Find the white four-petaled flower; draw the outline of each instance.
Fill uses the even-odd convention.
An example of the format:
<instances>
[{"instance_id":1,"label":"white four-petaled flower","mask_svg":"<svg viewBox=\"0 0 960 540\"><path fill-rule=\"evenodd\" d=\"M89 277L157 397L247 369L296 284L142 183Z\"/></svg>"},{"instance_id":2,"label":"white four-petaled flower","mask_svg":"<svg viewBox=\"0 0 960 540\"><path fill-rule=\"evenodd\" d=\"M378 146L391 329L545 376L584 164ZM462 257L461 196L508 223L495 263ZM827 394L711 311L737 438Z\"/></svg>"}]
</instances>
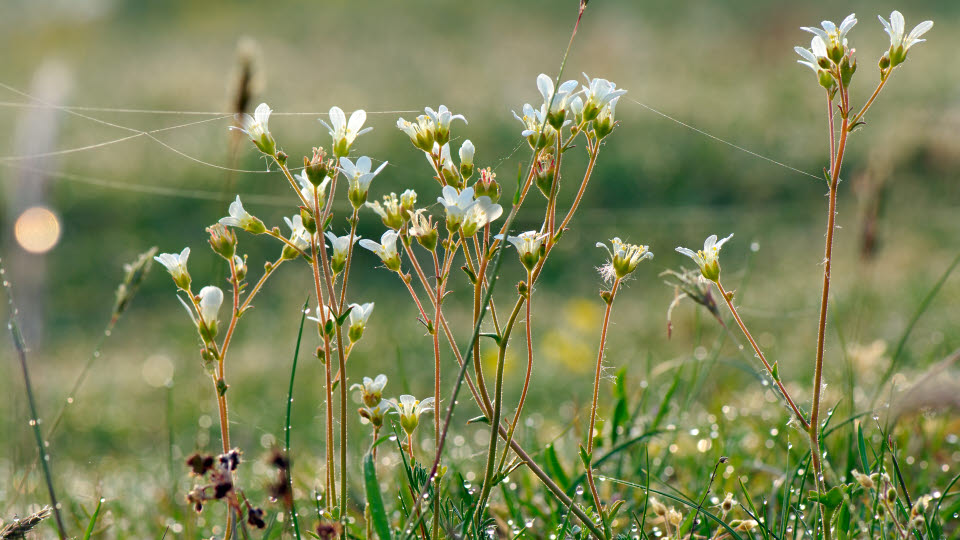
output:
<instances>
[{"instance_id":1,"label":"white four-petaled flower","mask_svg":"<svg viewBox=\"0 0 960 540\"><path fill-rule=\"evenodd\" d=\"M696 252L684 247L677 247L676 251L689 257L699 266L701 273L706 279L716 282L719 278L720 269L718 259L720 250L723 244L732 238L732 234L719 241L717 235L711 235L705 240L703 249Z\"/></svg>"}]
</instances>

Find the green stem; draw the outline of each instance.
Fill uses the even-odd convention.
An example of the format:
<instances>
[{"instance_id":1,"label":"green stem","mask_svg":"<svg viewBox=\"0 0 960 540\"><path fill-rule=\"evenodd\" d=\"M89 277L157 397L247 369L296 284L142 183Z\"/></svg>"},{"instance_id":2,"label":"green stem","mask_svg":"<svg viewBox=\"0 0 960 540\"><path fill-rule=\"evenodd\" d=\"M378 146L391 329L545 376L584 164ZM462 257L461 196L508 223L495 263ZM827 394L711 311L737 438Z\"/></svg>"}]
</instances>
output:
<instances>
[{"instance_id":1,"label":"green stem","mask_svg":"<svg viewBox=\"0 0 960 540\"><path fill-rule=\"evenodd\" d=\"M476 518L479 525L487 499L491 491L495 473L495 462L497 451L497 445L499 440L498 433L500 426L500 418L502 410L502 391L505 356L509 338L524 301L524 297L520 297L517 302L504 328L504 332L500 339L495 386L492 416L490 420L491 432L484 479L478 501Z\"/></svg>"},{"instance_id":2,"label":"green stem","mask_svg":"<svg viewBox=\"0 0 960 540\"><path fill-rule=\"evenodd\" d=\"M49 459L40 429L40 421L29 373L27 362L25 343L16 317L18 312L14 302L10 282L5 276L6 272L0 259L0 279L3 283L7 296L10 316L9 325L15 347L17 351L25 386L31 416L30 423L37 446L40 460L57 527L58 535L61 540L65 540L67 536L60 512L60 506L57 500L53 482Z\"/></svg>"}]
</instances>

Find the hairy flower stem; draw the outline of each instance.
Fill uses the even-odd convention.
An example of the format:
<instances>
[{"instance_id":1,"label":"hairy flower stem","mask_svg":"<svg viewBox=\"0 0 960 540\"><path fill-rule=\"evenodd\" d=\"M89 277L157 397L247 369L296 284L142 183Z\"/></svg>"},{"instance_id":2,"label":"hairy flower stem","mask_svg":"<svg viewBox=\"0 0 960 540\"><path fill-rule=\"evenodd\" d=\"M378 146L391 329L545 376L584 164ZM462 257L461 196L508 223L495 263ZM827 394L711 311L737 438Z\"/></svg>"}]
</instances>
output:
<instances>
[{"instance_id":1,"label":"hairy flower stem","mask_svg":"<svg viewBox=\"0 0 960 540\"><path fill-rule=\"evenodd\" d=\"M524 382L521 394L513 420L510 424L507 434L505 447L497 468L498 473L502 470L505 464L515 430L520 418L528 390L532 372L533 362L532 327L531 311L533 288L533 278L532 271L528 269L527 276L527 288L525 312L525 324L527 352L527 365Z\"/></svg>"},{"instance_id":2,"label":"hairy flower stem","mask_svg":"<svg viewBox=\"0 0 960 540\"><path fill-rule=\"evenodd\" d=\"M811 457L817 489L820 494L826 492L822 468L822 453L819 440L821 394L822 388L824 346L831 276L833 243L834 240L838 182L849 131L848 111L845 104L842 113L841 131L830 179L828 213L824 260L824 269L820 312L818 328L816 359L813 386L812 408L808 431L811 449ZM824 521L823 526L825 540L831 540L830 524ZM823 503L820 504L821 515L826 515ZM845 89L841 89L842 94L846 94Z\"/></svg>"},{"instance_id":3,"label":"hairy flower stem","mask_svg":"<svg viewBox=\"0 0 960 540\"><path fill-rule=\"evenodd\" d=\"M341 281L341 289L339 301L339 306L344 306L348 281L355 241L358 222L358 210L354 209L353 214L350 221L351 225L347 255L344 268L342 273L343 277ZM319 231L319 234L323 235L323 231Z\"/></svg>"},{"instance_id":4,"label":"hairy flower stem","mask_svg":"<svg viewBox=\"0 0 960 540\"><path fill-rule=\"evenodd\" d=\"M329 338L324 330L323 314L324 298L319 275L319 266L317 262L317 243L315 238L311 238L311 254L314 262L311 266L313 271L315 289L318 299L319 312L317 314L318 324L318 333L323 336L324 348L323 359L325 379L326 415L326 426L325 456L326 468L325 489L328 501L336 499L334 483L333 444L333 397L332 393L331 352Z\"/></svg>"},{"instance_id":5,"label":"hairy flower stem","mask_svg":"<svg viewBox=\"0 0 960 540\"><path fill-rule=\"evenodd\" d=\"M434 351L435 369L434 392L435 408L439 409L440 400L441 366L439 338L440 301L443 296L443 285L445 281L442 277L439 261L435 251L432 251L436 284L436 292L434 296L434 322L431 331ZM436 474L434 492L434 509L432 521L432 538L439 539L440 491L440 476ZM441 434L440 415L434 412L434 424L435 440L438 444Z\"/></svg>"},{"instance_id":6,"label":"hairy flower stem","mask_svg":"<svg viewBox=\"0 0 960 540\"><path fill-rule=\"evenodd\" d=\"M602 365L608 328L613 304L621 282L618 276L614 281L608 298L601 330L599 349L595 370L594 389L591 411L589 428L587 432L587 453L592 462L594 434L599 392L599 385L602 372ZM609 538L610 532L593 475L592 463L585 465L585 472L597 512L601 517L606 534Z\"/></svg>"},{"instance_id":7,"label":"hairy flower stem","mask_svg":"<svg viewBox=\"0 0 960 540\"><path fill-rule=\"evenodd\" d=\"M781 394L793 412L795 417L804 429L809 429L809 424L804 415L793 400L782 383L779 376L774 374L773 367L769 364L754 338L745 325L739 315L732 301L732 294L727 293L719 281L715 282L722 298L723 298L741 330L750 343L757 356L761 361L768 374L777 386Z\"/></svg>"},{"instance_id":8,"label":"hairy flower stem","mask_svg":"<svg viewBox=\"0 0 960 540\"><path fill-rule=\"evenodd\" d=\"M509 338L524 301L522 296L516 304L506 324L500 340L498 356L492 417L489 417L491 429L490 440L487 458L485 475L478 501L478 512L476 516L478 525L482 516L484 507L491 490L495 475L495 460L497 452L498 434L502 409L502 391L505 356Z\"/></svg>"},{"instance_id":9,"label":"hairy flower stem","mask_svg":"<svg viewBox=\"0 0 960 540\"><path fill-rule=\"evenodd\" d=\"M344 525L347 515L347 411L348 406L347 397L347 376L345 368L346 359L341 326L338 324L334 324L338 361L338 370L342 374L339 386L340 394L340 438L339 442L340 472L340 520ZM323 271L323 277L331 303L336 302L332 273L326 250L320 248L320 265ZM319 201L319 193L314 190L314 217L318 227L322 226ZM334 197L330 197L323 214L323 221L329 215ZM343 306L342 302L331 307L338 318L342 315ZM314 267L317 267L316 254L314 254ZM316 241L312 240L313 249L316 249ZM344 283L348 277L344 275ZM323 233L319 230L317 236Z\"/></svg>"}]
</instances>

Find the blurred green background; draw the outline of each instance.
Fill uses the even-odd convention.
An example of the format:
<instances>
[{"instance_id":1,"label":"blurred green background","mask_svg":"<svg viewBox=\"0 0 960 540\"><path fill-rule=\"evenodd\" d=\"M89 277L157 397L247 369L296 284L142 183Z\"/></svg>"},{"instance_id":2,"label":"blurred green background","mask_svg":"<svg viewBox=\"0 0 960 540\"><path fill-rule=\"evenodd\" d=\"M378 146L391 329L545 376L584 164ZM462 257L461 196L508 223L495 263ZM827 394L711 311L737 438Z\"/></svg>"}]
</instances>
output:
<instances>
[{"instance_id":1,"label":"blurred green background","mask_svg":"<svg viewBox=\"0 0 960 540\"><path fill-rule=\"evenodd\" d=\"M616 305L607 363L629 369L632 391L660 392L657 381L683 366L697 364L722 332L685 304L675 312L673 340L666 338L665 312L674 294L656 274L686 262L673 247L698 245L707 234L737 234L724 251L724 272L760 342L799 388L807 388L818 311L826 189L822 181L734 148L734 144L818 177L827 157L824 94L792 49L810 40L799 28L856 12L861 20L850 36L860 63L852 95L861 104L878 80L876 62L888 42L876 17L899 7L910 26L929 18L937 24L890 82L852 140L842 174L833 317L839 328L829 336L828 380L840 378L852 350L882 340L888 348L857 369L868 398L910 316L958 251L960 136L960 3L953 1L878 2L778 1L697 2L592 0L581 24L563 78L604 77L629 90L616 109L621 125L607 141L584 203L545 274L534 309L534 334L540 345L528 410L536 419L525 439L553 436L578 417L588 395L602 308L595 271L604 254L592 245L615 235L650 246L657 258L644 265ZM111 0L5 1L0 9L0 83L68 106L203 112L232 110L242 56L237 50L253 51L250 109L264 99L278 112L315 113L272 117L270 128L295 164L313 146L330 144L317 120L331 106L366 109L372 132L358 139L355 152L392 164L372 183L371 196L413 187L426 205L439 193L423 157L395 127L396 118L443 103L470 121L454 124L454 137L475 142L479 166L493 166L509 194L517 166L530 156L511 111L538 99L535 75L556 72L576 17L577 1L430 2L426 1L142 2ZM108 319L122 264L153 245L168 253L190 246L193 281L224 285L202 229L224 214L235 193L243 193L247 208L272 226L291 213L293 198L279 173L231 173L208 165L263 171L264 163L247 143L233 149L225 118L153 134L176 152L145 136L50 158L21 159L26 155L94 145L136 134L128 129L153 130L212 118L204 115L74 110L104 123L42 107L10 89L0 88L1 251L28 327L33 375L43 415L58 410ZM164 517L147 510L172 492L168 460L183 485L180 456L219 444L213 397L199 364L196 340L163 269L157 265L105 348L50 446L61 492L87 507L101 494L150 519L126 525L139 530L161 531ZM299 308L312 288L308 269L301 262L282 268L241 324L229 370L235 442L255 458L281 436L282 415ZM431 346L400 283L360 252L350 288L355 301L376 301L370 329L350 362L351 380L384 372L390 377L387 394L430 393ZM34 453L14 350L6 343L0 365L0 508L7 517L45 499L33 475L24 494L16 489ZM960 346L960 279L949 279L910 337L904 367L908 378ZM307 354L316 344L312 332L306 335L295 403L294 451L305 475L317 466L322 450L321 365ZM731 346L722 355L749 367L740 371L713 364L710 381L699 386L681 420L747 399L738 389L755 384L753 367ZM63 223L60 242L46 255L28 255L14 240L14 221L28 202L48 205ZM276 245L240 235L254 277ZM566 202L585 164L578 155L565 161ZM516 396L522 366L517 352L508 364L508 392ZM382 226L370 211L360 224L363 237L379 237ZM450 317L464 321L465 282L459 282ZM510 263L500 293L506 303L521 269ZM465 456L480 430L459 426ZM521 215L520 231L537 226L539 207ZM658 115L637 102L683 121L701 133Z\"/></svg>"}]
</instances>

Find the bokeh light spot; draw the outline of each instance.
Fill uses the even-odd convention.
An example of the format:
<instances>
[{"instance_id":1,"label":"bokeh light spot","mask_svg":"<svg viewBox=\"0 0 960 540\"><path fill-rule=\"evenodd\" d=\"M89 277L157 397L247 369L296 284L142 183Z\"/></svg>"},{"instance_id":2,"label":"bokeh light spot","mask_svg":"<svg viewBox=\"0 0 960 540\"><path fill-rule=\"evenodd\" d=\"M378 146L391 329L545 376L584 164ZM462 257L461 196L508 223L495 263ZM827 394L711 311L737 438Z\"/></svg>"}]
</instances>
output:
<instances>
[{"instance_id":1,"label":"bokeh light spot","mask_svg":"<svg viewBox=\"0 0 960 540\"><path fill-rule=\"evenodd\" d=\"M25 210L15 221L14 230L15 239L22 248L30 253L41 254L48 252L58 243L61 235L61 226L59 218L50 209L40 206L35 206Z\"/></svg>"}]
</instances>

